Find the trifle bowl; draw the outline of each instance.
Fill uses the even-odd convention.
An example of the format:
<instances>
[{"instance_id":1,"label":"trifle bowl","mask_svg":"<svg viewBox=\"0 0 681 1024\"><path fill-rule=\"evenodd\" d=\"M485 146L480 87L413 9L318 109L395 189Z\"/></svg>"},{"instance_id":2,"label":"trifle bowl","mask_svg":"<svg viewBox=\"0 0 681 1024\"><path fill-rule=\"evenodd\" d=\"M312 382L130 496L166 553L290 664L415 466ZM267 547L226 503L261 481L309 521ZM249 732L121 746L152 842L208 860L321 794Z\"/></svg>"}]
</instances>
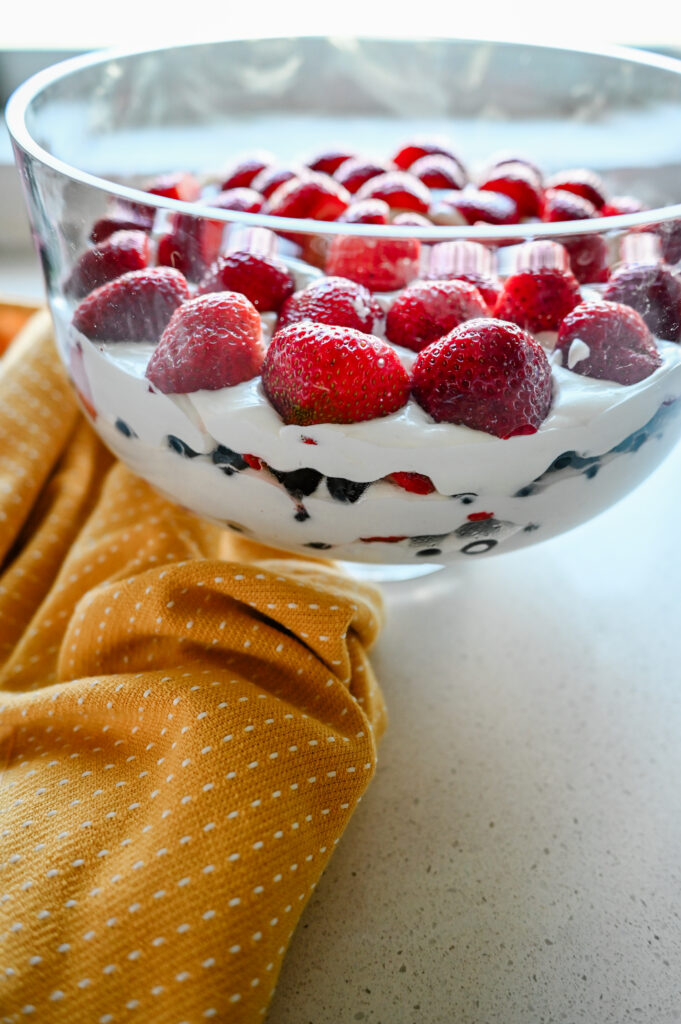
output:
<instances>
[{"instance_id":1,"label":"trifle bowl","mask_svg":"<svg viewBox=\"0 0 681 1024\"><path fill-rule=\"evenodd\" d=\"M387 578L415 575L474 557L516 549L579 525L625 495L657 466L681 434L681 136L673 129L681 114L681 63L630 51L594 52L469 40L263 39L181 46L142 52L93 54L56 66L26 82L10 100L7 112L61 355L85 414L112 452L169 498L241 534L287 550L371 567Z\"/></svg>"}]
</instances>

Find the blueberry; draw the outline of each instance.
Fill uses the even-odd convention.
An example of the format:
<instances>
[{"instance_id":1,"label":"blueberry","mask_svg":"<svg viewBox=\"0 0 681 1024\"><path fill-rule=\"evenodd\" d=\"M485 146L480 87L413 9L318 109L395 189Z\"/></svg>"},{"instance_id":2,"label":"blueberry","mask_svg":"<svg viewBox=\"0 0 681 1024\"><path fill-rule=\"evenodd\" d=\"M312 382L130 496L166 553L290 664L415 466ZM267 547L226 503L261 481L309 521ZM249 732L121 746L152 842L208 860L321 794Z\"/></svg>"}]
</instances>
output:
<instances>
[{"instance_id":1,"label":"blueberry","mask_svg":"<svg viewBox=\"0 0 681 1024\"><path fill-rule=\"evenodd\" d=\"M286 489L290 495L296 499L311 495L316 489L322 477L321 473L312 469L301 469L288 472L277 471L270 466L270 470L276 478Z\"/></svg>"},{"instance_id":2,"label":"blueberry","mask_svg":"<svg viewBox=\"0 0 681 1024\"><path fill-rule=\"evenodd\" d=\"M527 497L533 495L538 489L531 484L523 487L518 490L513 496L519 498Z\"/></svg>"},{"instance_id":3,"label":"blueberry","mask_svg":"<svg viewBox=\"0 0 681 1024\"><path fill-rule=\"evenodd\" d=\"M195 451L185 442L179 438L173 435L167 435L167 442L170 448L184 457L192 459L198 456L199 453Z\"/></svg>"},{"instance_id":4,"label":"blueberry","mask_svg":"<svg viewBox=\"0 0 681 1024\"><path fill-rule=\"evenodd\" d=\"M127 437L137 437L136 433L132 429L125 421L119 418L115 422L115 426L117 430Z\"/></svg>"},{"instance_id":5,"label":"blueberry","mask_svg":"<svg viewBox=\"0 0 681 1024\"><path fill-rule=\"evenodd\" d=\"M368 487L369 483L356 482L342 478L336 478L328 477L326 482L328 490L332 498L342 502L353 503L357 501Z\"/></svg>"},{"instance_id":6,"label":"blueberry","mask_svg":"<svg viewBox=\"0 0 681 1024\"><path fill-rule=\"evenodd\" d=\"M219 444L211 454L211 458L214 464L218 465L226 475L231 475L234 473L247 468L247 464L240 454L221 444Z\"/></svg>"}]
</instances>

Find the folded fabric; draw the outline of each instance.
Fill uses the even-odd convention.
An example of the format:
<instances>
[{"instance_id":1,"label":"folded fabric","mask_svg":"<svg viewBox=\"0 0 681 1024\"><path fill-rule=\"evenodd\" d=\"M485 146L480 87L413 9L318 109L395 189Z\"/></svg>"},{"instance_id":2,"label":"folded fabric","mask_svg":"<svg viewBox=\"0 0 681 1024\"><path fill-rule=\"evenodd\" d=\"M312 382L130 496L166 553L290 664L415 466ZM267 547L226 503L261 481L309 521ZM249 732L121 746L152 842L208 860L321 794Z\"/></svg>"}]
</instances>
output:
<instances>
[{"instance_id":1,"label":"folded fabric","mask_svg":"<svg viewBox=\"0 0 681 1024\"><path fill-rule=\"evenodd\" d=\"M246 542L168 502L111 457L77 410L51 340L49 317L44 312L31 320L0 362L0 935L0 1020L63 1024L199 1024L212 1019L240 1024L263 1020L284 954L303 908L374 771L385 710L366 654L380 627L382 612L378 594L321 562L303 561Z\"/></svg>"}]
</instances>

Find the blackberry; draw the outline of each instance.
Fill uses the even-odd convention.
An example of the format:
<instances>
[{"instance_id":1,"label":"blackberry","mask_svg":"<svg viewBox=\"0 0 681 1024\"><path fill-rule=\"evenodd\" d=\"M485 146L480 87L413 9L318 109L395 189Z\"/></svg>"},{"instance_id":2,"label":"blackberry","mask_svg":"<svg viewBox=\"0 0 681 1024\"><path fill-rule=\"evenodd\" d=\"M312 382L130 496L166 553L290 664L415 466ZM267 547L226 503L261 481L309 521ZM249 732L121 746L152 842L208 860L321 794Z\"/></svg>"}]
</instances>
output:
<instances>
[{"instance_id":1,"label":"blackberry","mask_svg":"<svg viewBox=\"0 0 681 1024\"><path fill-rule=\"evenodd\" d=\"M167 440L168 446L175 452L184 457L192 459L198 456L200 454L192 449L186 442L174 435L168 435Z\"/></svg>"},{"instance_id":2,"label":"blackberry","mask_svg":"<svg viewBox=\"0 0 681 1024\"><path fill-rule=\"evenodd\" d=\"M369 483L356 482L342 478L338 478L328 477L326 482L328 491L333 499L347 503L353 503L357 501L368 487Z\"/></svg>"},{"instance_id":3,"label":"blackberry","mask_svg":"<svg viewBox=\"0 0 681 1024\"><path fill-rule=\"evenodd\" d=\"M247 468L247 464L240 454L221 444L218 445L211 454L212 462L219 467L228 476L243 469Z\"/></svg>"},{"instance_id":4,"label":"blackberry","mask_svg":"<svg viewBox=\"0 0 681 1024\"><path fill-rule=\"evenodd\" d=\"M317 488L322 477L321 473L312 469L302 469L286 472L278 471L269 466L271 472L275 477L285 488L292 497L298 500L303 497L311 495Z\"/></svg>"}]
</instances>

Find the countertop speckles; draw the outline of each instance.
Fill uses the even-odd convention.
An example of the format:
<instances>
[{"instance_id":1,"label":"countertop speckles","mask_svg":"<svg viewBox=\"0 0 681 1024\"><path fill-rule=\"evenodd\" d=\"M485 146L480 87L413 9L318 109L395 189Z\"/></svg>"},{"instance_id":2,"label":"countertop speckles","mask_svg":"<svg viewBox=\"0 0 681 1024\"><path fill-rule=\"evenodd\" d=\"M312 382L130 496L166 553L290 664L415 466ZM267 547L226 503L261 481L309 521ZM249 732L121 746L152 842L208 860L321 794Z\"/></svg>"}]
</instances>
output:
<instances>
[{"instance_id":1,"label":"countertop speckles","mask_svg":"<svg viewBox=\"0 0 681 1024\"><path fill-rule=\"evenodd\" d=\"M522 552L479 561L449 575L387 587L389 621L373 659L389 705L389 728L380 748L378 772L304 915L284 965L267 1024L624 1024L629 1021L664 1024L681 1021L681 921L679 915L681 824L681 686L681 540L678 511L681 495L681 448L649 480L619 505L572 533Z\"/></svg>"}]
</instances>

